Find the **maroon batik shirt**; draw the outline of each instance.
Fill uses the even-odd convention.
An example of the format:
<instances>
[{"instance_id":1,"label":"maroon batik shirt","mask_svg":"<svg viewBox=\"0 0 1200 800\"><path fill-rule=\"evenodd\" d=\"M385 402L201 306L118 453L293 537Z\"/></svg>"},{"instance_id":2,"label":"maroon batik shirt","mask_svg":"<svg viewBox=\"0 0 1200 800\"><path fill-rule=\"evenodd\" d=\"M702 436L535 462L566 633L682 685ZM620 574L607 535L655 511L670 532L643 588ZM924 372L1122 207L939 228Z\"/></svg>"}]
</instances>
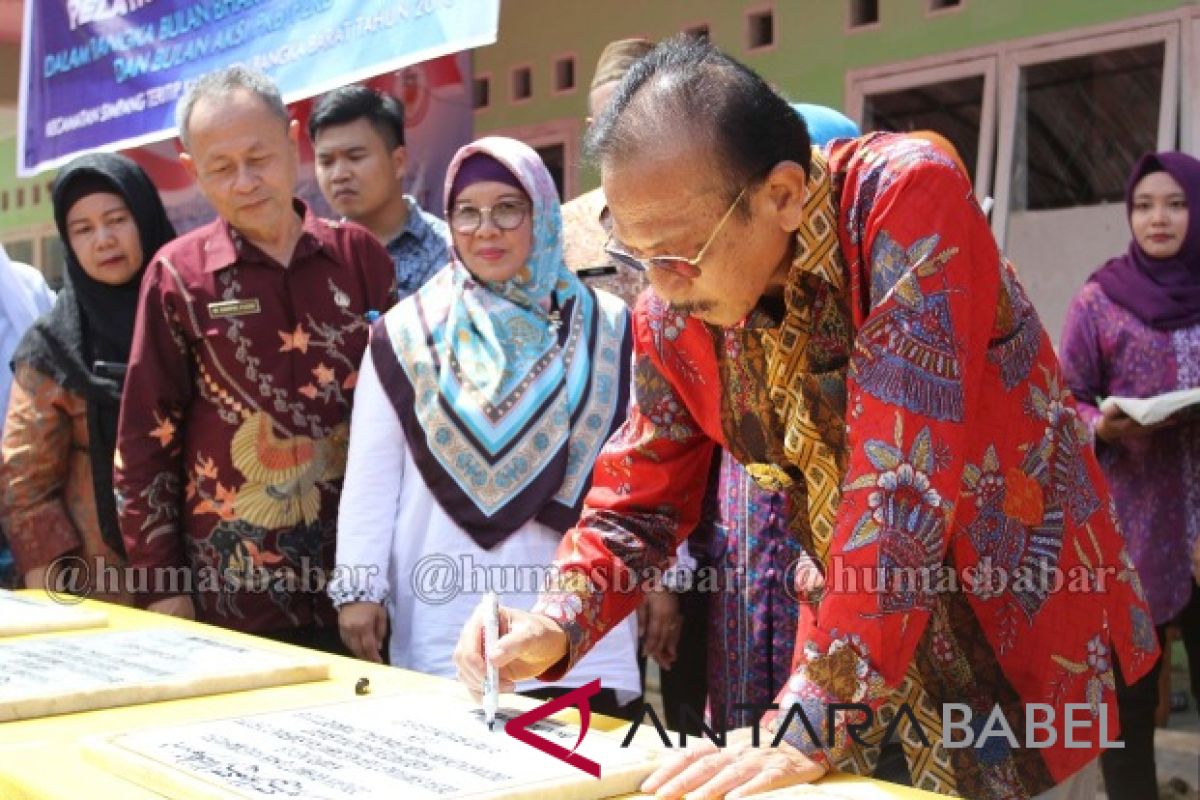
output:
<instances>
[{"instance_id":1,"label":"maroon batik shirt","mask_svg":"<svg viewBox=\"0 0 1200 800\"><path fill-rule=\"evenodd\" d=\"M334 556L336 515L345 463L352 395L371 320L395 303L395 272L389 255L373 236L359 226L319 219L297 201L304 228L288 266L281 266L220 219L175 240L157 254L144 279L121 413L114 481L131 582L141 605L185 592L195 597L200 620L244 631L271 632L312 624L333 625L336 617L322 589Z\"/></svg>"}]
</instances>

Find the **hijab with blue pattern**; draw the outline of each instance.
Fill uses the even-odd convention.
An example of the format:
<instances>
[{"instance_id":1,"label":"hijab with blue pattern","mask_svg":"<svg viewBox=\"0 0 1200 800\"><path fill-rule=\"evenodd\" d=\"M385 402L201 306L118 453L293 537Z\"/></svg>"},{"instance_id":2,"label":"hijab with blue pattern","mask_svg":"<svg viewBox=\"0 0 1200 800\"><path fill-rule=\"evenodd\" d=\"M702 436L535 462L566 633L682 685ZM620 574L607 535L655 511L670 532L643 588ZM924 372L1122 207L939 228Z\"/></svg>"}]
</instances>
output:
<instances>
[{"instance_id":1,"label":"hijab with blue pattern","mask_svg":"<svg viewBox=\"0 0 1200 800\"><path fill-rule=\"evenodd\" d=\"M469 157L484 152L511 172L531 202L532 246L527 262L512 279L500 283L476 280L459 255L424 287L387 314L372 337L373 361L400 417L419 470L440 505L481 547L492 548L532 518L563 532L577 521L595 459L608 437L624 420L628 396L631 343L628 311L619 299L585 287L563 262L560 205L553 179L535 151L517 140L490 136L459 149L446 174L446 197L451 198L459 170Z\"/></svg>"}]
</instances>

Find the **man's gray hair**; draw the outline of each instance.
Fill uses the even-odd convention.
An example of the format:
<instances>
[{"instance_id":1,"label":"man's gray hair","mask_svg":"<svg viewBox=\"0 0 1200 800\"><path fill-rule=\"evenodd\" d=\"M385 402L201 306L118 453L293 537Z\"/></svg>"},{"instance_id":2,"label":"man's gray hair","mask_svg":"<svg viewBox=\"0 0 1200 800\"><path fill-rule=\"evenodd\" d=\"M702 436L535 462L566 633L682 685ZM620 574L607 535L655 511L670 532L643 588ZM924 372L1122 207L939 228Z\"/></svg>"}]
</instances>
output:
<instances>
[{"instance_id":1,"label":"man's gray hair","mask_svg":"<svg viewBox=\"0 0 1200 800\"><path fill-rule=\"evenodd\" d=\"M188 126L193 109L201 99L225 97L234 90L243 89L254 93L271 112L278 116L285 126L289 123L289 115L278 88L269 76L259 71L238 64L205 74L192 85L177 105L175 113L178 132L185 150L189 149L189 135Z\"/></svg>"}]
</instances>

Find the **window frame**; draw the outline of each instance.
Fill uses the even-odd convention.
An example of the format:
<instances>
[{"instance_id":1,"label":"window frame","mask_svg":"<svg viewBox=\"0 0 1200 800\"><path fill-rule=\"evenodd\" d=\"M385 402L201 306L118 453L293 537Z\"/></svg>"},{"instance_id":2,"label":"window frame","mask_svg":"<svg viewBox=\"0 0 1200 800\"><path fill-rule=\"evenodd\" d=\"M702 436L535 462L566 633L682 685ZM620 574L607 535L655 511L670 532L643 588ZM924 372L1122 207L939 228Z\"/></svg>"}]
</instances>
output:
<instances>
[{"instance_id":1,"label":"window frame","mask_svg":"<svg viewBox=\"0 0 1200 800\"><path fill-rule=\"evenodd\" d=\"M974 188L976 197L981 201L989 195L992 185L992 172L996 143L998 58L994 55L958 60L939 59L940 63L930 63L899 71L893 69L883 74L871 75L875 70L856 71L847 74L847 113L862 127L864 120L866 100L868 96L907 90L966 78L983 77L984 81L982 93Z\"/></svg>"},{"instance_id":2,"label":"window frame","mask_svg":"<svg viewBox=\"0 0 1200 800\"><path fill-rule=\"evenodd\" d=\"M1021 71L1026 67L1159 43L1164 43L1163 79L1156 141L1158 150L1174 149L1174 135L1179 112L1180 23L1175 21L1135 24L1124 29L1083 37L1078 32L1050 37L1002 52L1000 58L1000 82L999 139L997 153L995 204L991 217L992 231L1002 246L1006 239L1012 189L1012 170L1014 161Z\"/></svg>"},{"instance_id":3,"label":"window frame","mask_svg":"<svg viewBox=\"0 0 1200 800\"><path fill-rule=\"evenodd\" d=\"M532 101L534 97L534 89L533 68L532 63L526 62L527 63L517 64L512 66L509 71L508 91L510 103L516 105L528 103ZM525 97L517 97L517 75L522 71L526 72L529 80L528 93Z\"/></svg>"},{"instance_id":4,"label":"window frame","mask_svg":"<svg viewBox=\"0 0 1200 800\"><path fill-rule=\"evenodd\" d=\"M578 90L580 85L579 76L579 61L577 52L571 51L556 55L552 58L553 78L552 96L562 96L572 94ZM572 83L570 87L563 88L559 86L560 65L570 61L572 74Z\"/></svg>"},{"instance_id":5,"label":"window frame","mask_svg":"<svg viewBox=\"0 0 1200 800\"><path fill-rule=\"evenodd\" d=\"M1196 83L1190 87L1193 91L1183 91L1182 81L1179 86L1180 102L1180 146L1183 151L1194 154L1200 153L1200 7L1196 7L1192 12L1190 21L1185 18L1181 23L1191 30L1181 32L1180 64L1187 69L1180 74L1193 76Z\"/></svg>"},{"instance_id":6,"label":"window frame","mask_svg":"<svg viewBox=\"0 0 1200 800\"><path fill-rule=\"evenodd\" d=\"M759 54L769 52L777 48L779 44L779 31L777 11L774 2L766 2L744 8L742 18L743 48L746 53L753 54ZM771 30L772 34L770 44L753 45L751 40L754 22L758 18L769 14L771 21Z\"/></svg>"}]
</instances>

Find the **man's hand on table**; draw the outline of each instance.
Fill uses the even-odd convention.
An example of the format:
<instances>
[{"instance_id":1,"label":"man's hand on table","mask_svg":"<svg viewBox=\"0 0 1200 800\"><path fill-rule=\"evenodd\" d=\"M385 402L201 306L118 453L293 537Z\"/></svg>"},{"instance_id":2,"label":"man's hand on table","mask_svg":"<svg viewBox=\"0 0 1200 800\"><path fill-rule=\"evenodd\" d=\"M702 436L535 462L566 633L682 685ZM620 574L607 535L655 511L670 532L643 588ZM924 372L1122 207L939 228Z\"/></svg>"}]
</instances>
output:
<instances>
[{"instance_id":1,"label":"man's hand on table","mask_svg":"<svg viewBox=\"0 0 1200 800\"><path fill-rule=\"evenodd\" d=\"M710 740L703 740L684 752L669 759L642 784L641 791L654 794L659 798L681 798L685 796L690 800L714 800L721 797L732 800L788 786L813 782L827 774L825 766L808 758L799 751L782 741L775 747L770 746L772 735L764 729L760 731L760 747L752 745L752 728L729 730L725 749L719 749Z\"/></svg>"},{"instance_id":2,"label":"man's hand on table","mask_svg":"<svg viewBox=\"0 0 1200 800\"><path fill-rule=\"evenodd\" d=\"M45 567L35 567L25 572L24 577L25 587L30 590L55 591L57 582L57 565L53 563Z\"/></svg>"}]
</instances>

